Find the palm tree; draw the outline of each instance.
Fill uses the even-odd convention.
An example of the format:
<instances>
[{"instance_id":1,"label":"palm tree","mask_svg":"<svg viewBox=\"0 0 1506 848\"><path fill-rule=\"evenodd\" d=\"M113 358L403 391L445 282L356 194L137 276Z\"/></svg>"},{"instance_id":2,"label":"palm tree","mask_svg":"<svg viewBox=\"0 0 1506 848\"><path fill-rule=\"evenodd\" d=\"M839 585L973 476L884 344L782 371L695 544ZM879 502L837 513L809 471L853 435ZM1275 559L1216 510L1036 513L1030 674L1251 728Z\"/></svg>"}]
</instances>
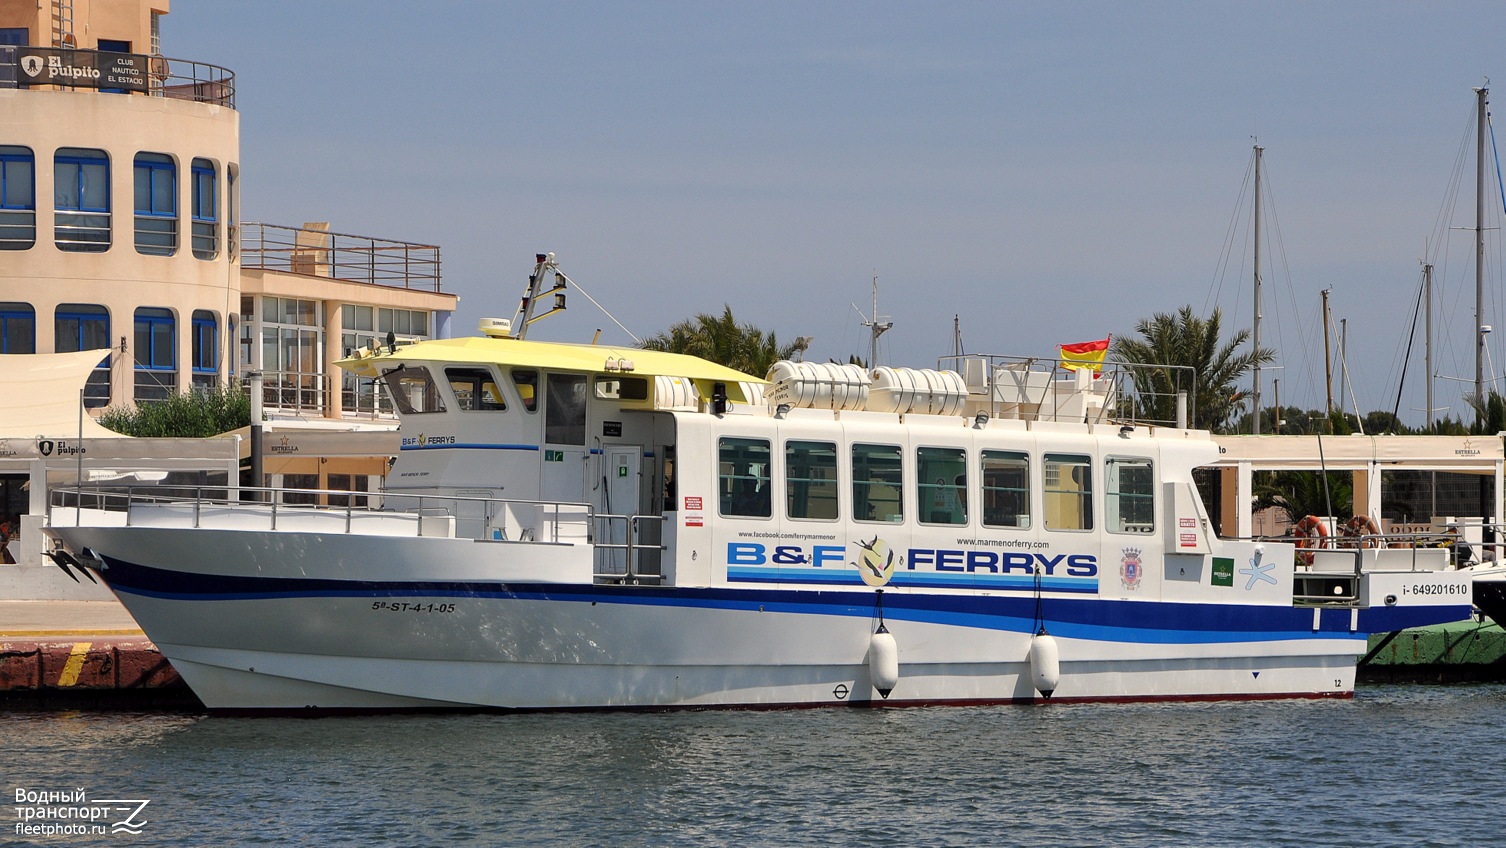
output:
<instances>
[{"instance_id":1,"label":"palm tree","mask_svg":"<svg viewBox=\"0 0 1506 848\"><path fill-rule=\"evenodd\" d=\"M1177 390L1190 390L1191 427L1213 430L1223 427L1241 410L1242 401L1234 386L1258 363L1263 365L1274 361L1274 351L1264 348L1239 353L1239 348L1249 340L1249 330L1237 330L1227 342L1221 343L1221 309L1216 308L1207 320L1194 315L1191 306L1184 306L1174 315L1159 313L1138 323L1135 330L1142 338L1116 338L1110 351L1114 362L1167 367L1131 369L1132 377L1141 402L1141 414L1153 420L1172 421ZM1187 386L1187 372L1181 368L1192 369L1192 386Z\"/></svg>"},{"instance_id":2,"label":"palm tree","mask_svg":"<svg viewBox=\"0 0 1506 848\"><path fill-rule=\"evenodd\" d=\"M756 376L763 376L776 361L789 358L807 349L810 342L802 337L790 345L780 346L773 332L766 333L753 325L736 323L729 305L719 317L701 312L691 319L678 322L667 330L645 340L641 346L646 349L693 355Z\"/></svg>"},{"instance_id":3,"label":"palm tree","mask_svg":"<svg viewBox=\"0 0 1506 848\"><path fill-rule=\"evenodd\" d=\"M1283 510L1291 524L1295 524L1308 515L1325 516L1347 516L1352 514L1353 494L1352 475L1346 473L1287 470L1258 473L1253 481L1254 509L1258 511L1274 506ZM1326 473L1328 477L1326 488L1321 474Z\"/></svg>"}]
</instances>

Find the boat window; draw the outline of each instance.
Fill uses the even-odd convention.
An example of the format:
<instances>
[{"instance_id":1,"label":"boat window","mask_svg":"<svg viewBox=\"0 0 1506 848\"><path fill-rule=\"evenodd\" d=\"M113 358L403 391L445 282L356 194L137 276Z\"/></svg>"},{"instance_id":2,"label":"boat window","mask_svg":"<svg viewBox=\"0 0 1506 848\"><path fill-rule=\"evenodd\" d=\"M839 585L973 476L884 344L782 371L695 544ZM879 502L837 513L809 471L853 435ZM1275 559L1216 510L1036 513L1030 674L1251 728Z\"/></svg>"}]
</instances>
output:
<instances>
[{"instance_id":1,"label":"boat window","mask_svg":"<svg viewBox=\"0 0 1506 848\"><path fill-rule=\"evenodd\" d=\"M586 441L586 376L582 374L549 374L546 382L548 399L545 415L545 442L552 444L584 445Z\"/></svg>"},{"instance_id":2,"label":"boat window","mask_svg":"<svg viewBox=\"0 0 1506 848\"><path fill-rule=\"evenodd\" d=\"M785 461L787 513L790 518L831 520L838 518L837 448L833 442L793 441L786 442Z\"/></svg>"},{"instance_id":3,"label":"boat window","mask_svg":"<svg viewBox=\"0 0 1506 848\"><path fill-rule=\"evenodd\" d=\"M1154 508L1154 476L1151 459L1111 457L1106 460L1105 494L1108 529L1112 532L1143 534L1153 534L1155 529Z\"/></svg>"},{"instance_id":4,"label":"boat window","mask_svg":"<svg viewBox=\"0 0 1506 848\"><path fill-rule=\"evenodd\" d=\"M401 414L443 413L446 409L435 383L426 368L411 366L404 366L385 373L382 377L395 404Z\"/></svg>"},{"instance_id":5,"label":"boat window","mask_svg":"<svg viewBox=\"0 0 1506 848\"><path fill-rule=\"evenodd\" d=\"M446 367L445 373L455 397L459 409L471 411L486 410L502 411L506 409L506 405L492 373L486 368L466 367Z\"/></svg>"},{"instance_id":6,"label":"boat window","mask_svg":"<svg viewBox=\"0 0 1506 848\"><path fill-rule=\"evenodd\" d=\"M984 526L1018 529L1029 529L1031 525L1030 514L1030 465L1028 453L1008 451L983 450L981 457L982 485L982 522Z\"/></svg>"},{"instance_id":7,"label":"boat window","mask_svg":"<svg viewBox=\"0 0 1506 848\"><path fill-rule=\"evenodd\" d=\"M528 370L512 370L511 375L523 407L528 412L535 412L537 408L537 395L536 388L538 375L536 371Z\"/></svg>"},{"instance_id":8,"label":"boat window","mask_svg":"<svg viewBox=\"0 0 1506 848\"><path fill-rule=\"evenodd\" d=\"M1091 530L1093 526L1091 506L1091 457L1084 455L1060 454L1047 453L1044 457L1044 473L1045 525L1048 530Z\"/></svg>"},{"instance_id":9,"label":"boat window","mask_svg":"<svg viewBox=\"0 0 1506 848\"><path fill-rule=\"evenodd\" d=\"M648 383L646 379L639 377L613 377L609 378L597 378L595 382L595 390L597 398L616 400L630 400L639 401L648 399Z\"/></svg>"},{"instance_id":10,"label":"boat window","mask_svg":"<svg viewBox=\"0 0 1506 848\"><path fill-rule=\"evenodd\" d=\"M901 447L890 445L854 444L852 448L852 485L854 517L859 520L898 523L904 519L902 500L903 481Z\"/></svg>"},{"instance_id":11,"label":"boat window","mask_svg":"<svg viewBox=\"0 0 1506 848\"><path fill-rule=\"evenodd\" d=\"M771 447L767 440L759 439L722 437L718 443L718 484L720 515L727 516L758 517L766 518L771 516L770 476Z\"/></svg>"},{"instance_id":12,"label":"boat window","mask_svg":"<svg viewBox=\"0 0 1506 848\"><path fill-rule=\"evenodd\" d=\"M917 449L917 486L921 520L926 523L962 525L967 524L967 483L965 450L958 448L921 447Z\"/></svg>"}]
</instances>

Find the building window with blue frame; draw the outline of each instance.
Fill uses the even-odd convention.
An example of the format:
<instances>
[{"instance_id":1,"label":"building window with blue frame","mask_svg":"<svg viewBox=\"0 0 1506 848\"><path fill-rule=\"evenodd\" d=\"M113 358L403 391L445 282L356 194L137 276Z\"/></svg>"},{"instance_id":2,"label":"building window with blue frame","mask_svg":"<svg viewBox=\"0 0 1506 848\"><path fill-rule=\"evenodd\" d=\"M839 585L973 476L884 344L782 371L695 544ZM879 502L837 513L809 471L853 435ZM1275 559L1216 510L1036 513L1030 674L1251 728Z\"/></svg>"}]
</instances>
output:
<instances>
[{"instance_id":1,"label":"building window with blue frame","mask_svg":"<svg viewBox=\"0 0 1506 848\"><path fill-rule=\"evenodd\" d=\"M26 250L35 244L35 173L33 152L28 148L20 146L0 146L0 250Z\"/></svg>"},{"instance_id":2,"label":"building window with blue frame","mask_svg":"<svg viewBox=\"0 0 1506 848\"><path fill-rule=\"evenodd\" d=\"M218 385L217 362L217 323L215 313L205 310L195 310L192 316L192 385L196 388L212 388Z\"/></svg>"},{"instance_id":3,"label":"building window with blue frame","mask_svg":"<svg viewBox=\"0 0 1506 848\"><path fill-rule=\"evenodd\" d=\"M134 163L135 221L135 246L140 254L168 256L175 254L178 244L177 195L176 165L171 157L164 154L143 152L136 155Z\"/></svg>"},{"instance_id":4,"label":"building window with blue frame","mask_svg":"<svg viewBox=\"0 0 1506 848\"><path fill-rule=\"evenodd\" d=\"M60 250L78 252L102 252L108 250L111 240L109 161L105 152L97 149L73 148L59 148L55 155L54 182L55 242Z\"/></svg>"},{"instance_id":5,"label":"building window with blue frame","mask_svg":"<svg viewBox=\"0 0 1506 848\"><path fill-rule=\"evenodd\" d=\"M101 408L109 405L111 398L109 350L111 346L110 335L110 321L108 311L101 305L65 303L55 309L55 352L70 352L96 349L106 351L104 358L87 379L85 390L85 407L90 408Z\"/></svg>"},{"instance_id":6,"label":"building window with blue frame","mask_svg":"<svg viewBox=\"0 0 1506 848\"><path fill-rule=\"evenodd\" d=\"M31 304L15 302L0 302L0 354L35 354L35 312Z\"/></svg>"},{"instance_id":7,"label":"building window with blue frame","mask_svg":"<svg viewBox=\"0 0 1506 848\"><path fill-rule=\"evenodd\" d=\"M135 311L135 399L136 403L168 400L176 391L177 384L175 346L175 325L173 313L168 308L140 307Z\"/></svg>"},{"instance_id":8,"label":"building window with blue frame","mask_svg":"<svg viewBox=\"0 0 1506 848\"><path fill-rule=\"evenodd\" d=\"M192 248L194 257L202 259L214 259L218 252L217 184L214 166L208 159L196 158L192 162Z\"/></svg>"}]
</instances>

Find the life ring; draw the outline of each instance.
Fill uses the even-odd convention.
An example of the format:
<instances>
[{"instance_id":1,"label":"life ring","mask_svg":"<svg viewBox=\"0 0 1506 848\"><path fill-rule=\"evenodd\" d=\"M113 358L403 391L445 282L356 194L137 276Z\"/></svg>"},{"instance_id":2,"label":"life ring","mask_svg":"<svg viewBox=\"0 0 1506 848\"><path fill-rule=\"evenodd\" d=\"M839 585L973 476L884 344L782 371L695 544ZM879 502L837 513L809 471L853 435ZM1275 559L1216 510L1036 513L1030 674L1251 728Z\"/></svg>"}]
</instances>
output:
<instances>
[{"instance_id":1,"label":"life ring","mask_svg":"<svg viewBox=\"0 0 1506 848\"><path fill-rule=\"evenodd\" d=\"M1292 531L1295 538L1295 542L1303 562L1310 565L1313 561L1313 552L1309 550L1300 550L1327 546L1323 543L1329 536L1328 528L1321 519L1313 515L1307 515L1294 525Z\"/></svg>"},{"instance_id":2,"label":"life ring","mask_svg":"<svg viewBox=\"0 0 1506 848\"><path fill-rule=\"evenodd\" d=\"M1375 520L1368 515L1358 514L1350 519L1341 530L1342 535L1350 540L1350 546L1363 548L1376 547L1385 547L1385 541L1380 538L1381 532Z\"/></svg>"}]
</instances>

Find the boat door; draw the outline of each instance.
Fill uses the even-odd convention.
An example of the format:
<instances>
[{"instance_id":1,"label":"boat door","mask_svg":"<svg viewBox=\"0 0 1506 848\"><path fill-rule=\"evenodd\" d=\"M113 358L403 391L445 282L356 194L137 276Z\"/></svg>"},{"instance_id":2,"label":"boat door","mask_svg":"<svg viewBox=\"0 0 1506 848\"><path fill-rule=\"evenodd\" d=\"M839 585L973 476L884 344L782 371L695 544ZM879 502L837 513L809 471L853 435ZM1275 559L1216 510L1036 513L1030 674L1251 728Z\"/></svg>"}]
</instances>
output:
<instances>
[{"instance_id":1,"label":"boat door","mask_svg":"<svg viewBox=\"0 0 1506 848\"><path fill-rule=\"evenodd\" d=\"M628 558L629 526L633 516L639 514L642 482L642 447L637 445L607 444L602 447L602 478L593 489L593 505L602 520L600 530L604 537L599 543L606 546L598 563L600 573L623 574L627 571Z\"/></svg>"},{"instance_id":2,"label":"boat door","mask_svg":"<svg viewBox=\"0 0 1506 848\"><path fill-rule=\"evenodd\" d=\"M587 492L588 454L586 443L587 379L585 374L549 373L545 375L544 417L545 421L541 469L541 496L543 500L580 503L585 501Z\"/></svg>"}]
</instances>

